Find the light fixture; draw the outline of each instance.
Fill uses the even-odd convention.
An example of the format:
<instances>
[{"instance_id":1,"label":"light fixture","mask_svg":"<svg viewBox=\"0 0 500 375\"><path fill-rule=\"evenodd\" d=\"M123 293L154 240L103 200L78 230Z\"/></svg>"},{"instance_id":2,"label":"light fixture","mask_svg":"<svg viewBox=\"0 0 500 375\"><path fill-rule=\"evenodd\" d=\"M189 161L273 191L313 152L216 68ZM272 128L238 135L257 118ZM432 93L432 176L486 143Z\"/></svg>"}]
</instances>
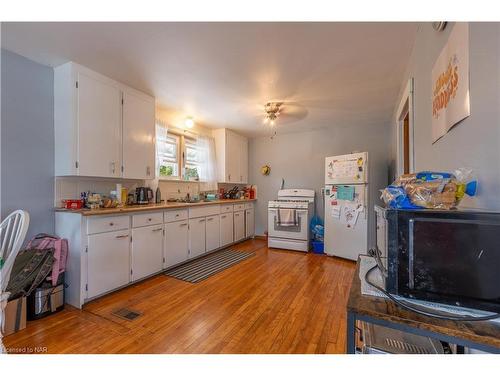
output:
<instances>
[{"instance_id":1,"label":"light fixture","mask_svg":"<svg viewBox=\"0 0 500 375\"><path fill-rule=\"evenodd\" d=\"M435 30L439 32L444 30L446 27L447 26L447 22L441 21L437 22L432 22L432 26L434 29Z\"/></svg>"},{"instance_id":2,"label":"light fixture","mask_svg":"<svg viewBox=\"0 0 500 375\"><path fill-rule=\"evenodd\" d=\"M268 122L271 127L274 127L275 124L277 119L280 114L281 108L283 103L281 102L269 102L264 105L265 114L264 123L267 124Z\"/></svg>"},{"instance_id":3,"label":"light fixture","mask_svg":"<svg viewBox=\"0 0 500 375\"><path fill-rule=\"evenodd\" d=\"M188 128L193 128L194 124L194 121L192 117L187 117L184 122L185 127Z\"/></svg>"}]
</instances>

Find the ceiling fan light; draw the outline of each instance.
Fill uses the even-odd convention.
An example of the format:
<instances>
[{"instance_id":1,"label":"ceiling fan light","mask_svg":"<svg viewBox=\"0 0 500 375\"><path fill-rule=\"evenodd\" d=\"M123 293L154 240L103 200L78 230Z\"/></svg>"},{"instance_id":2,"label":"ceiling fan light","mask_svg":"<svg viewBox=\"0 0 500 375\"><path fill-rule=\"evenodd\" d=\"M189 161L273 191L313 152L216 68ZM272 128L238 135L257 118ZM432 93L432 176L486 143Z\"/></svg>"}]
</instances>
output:
<instances>
[{"instance_id":1,"label":"ceiling fan light","mask_svg":"<svg viewBox=\"0 0 500 375\"><path fill-rule=\"evenodd\" d=\"M194 121L192 117L187 117L184 122L184 125L188 128L193 128L194 124Z\"/></svg>"}]
</instances>

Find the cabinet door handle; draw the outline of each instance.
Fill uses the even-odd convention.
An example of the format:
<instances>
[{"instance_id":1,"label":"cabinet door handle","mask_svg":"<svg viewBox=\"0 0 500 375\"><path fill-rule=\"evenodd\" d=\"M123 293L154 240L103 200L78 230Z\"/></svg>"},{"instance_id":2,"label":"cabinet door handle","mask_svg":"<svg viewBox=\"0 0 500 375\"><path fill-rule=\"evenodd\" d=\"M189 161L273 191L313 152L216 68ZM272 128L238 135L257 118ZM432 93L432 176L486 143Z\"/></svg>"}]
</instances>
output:
<instances>
[{"instance_id":1,"label":"cabinet door handle","mask_svg":"<svg viewBox=\"0 0 500 375\"><path fill-rule=\"evenodd\" d=\"M207 221L212 221L214 219L212 218L208 218Z\"/></svg>"},{"instance_id":2,"label":"cabinet door handle","mask_svg":"<svg viewBox=\"0 0 500 375\"><path fill-rule=\"evenodd\" d=\"M151 171L150 170L150 166L147 166L146 169L146 175L149 176L150 176Z\"/></svg>"},{"instance_id":3,"label":"cabinet door handle","mask_svg":"<svg viewBox=\"0 0 500 375\"><path fill-rule=\"evenodd\" d=\"M228 180L231 181L231 174L228 175Z\"/></svg>"},{"instance_id":4,"label":"cabinet door handle","mask_svg":"<svg viewBox=\"0 0 500 375\"><path fill-rule=\"evenodd\" d=\"M114 176L115 172L115 162L110 162L110 164L111 174L113 174Z\"/></svg>"},{"instance_id":5,"label":"cabinet door handle","mask_svg":"<svg viewBox=\"0 0 500 375\"><path fill-rule=\"evenodd\" d=\"M109 223L110 226L114 226L114 223L112 222Z\"/></svg>"},{"instance_id":6,"label":"cabinet door handle","mask_svg":"<svg viewBox=\"0 0 500 375\"><path fill-rule=\"evenodd\" d=\"M129 237L128 233L127 235L119 235L114 238L118 239L127 238Z\"/></svg>"},{"instance_id":7,"label":"cabinet door handle","mask_svg":"<svg viewBox=\"0 0 500 375\"><path fill-rule=\"evenodd\" d=\"M200 224L202 222L205 222L205 219L203 219L199 220Z\"/></svg>"},{"instance_id":8,"label":"cabinet door handle","mask_svg":"<svg viewBox=\"0 0 500 375\"><path fill-rule=\"evenodd\" d=\"M177 214L176 213L175 217L179 217L181 215Z\"/></svg>"},{"instance_id":9,"label":"cabinet door handle","mask_svg":"<svg viewBox=\"0 0 500 375\"><path fill-rule=\"evenodd\" d=\"M180 224L181 227L189 225L186 223L182 223L184 224Z\"/></svg>"},{"instance_id":10,"label":"cabinet door handle","mask_svg":"<svg viewBox=\"0 0 500 375\"><path fill-rule=\"evenodd\" d=\"M226 215L221 215L221 218L226 218Z\"/></svg>"},{"instance_id":11,"label":"cabinet door handle","mask_svg":"<svg viewBox=\"0 0 500 375\"><path fill-rule=\"evenodd\" d=\"M162 228L156 228L158 229L153 229L152 232L155 232L162 231Z\"/></svg>"}]
</instances>

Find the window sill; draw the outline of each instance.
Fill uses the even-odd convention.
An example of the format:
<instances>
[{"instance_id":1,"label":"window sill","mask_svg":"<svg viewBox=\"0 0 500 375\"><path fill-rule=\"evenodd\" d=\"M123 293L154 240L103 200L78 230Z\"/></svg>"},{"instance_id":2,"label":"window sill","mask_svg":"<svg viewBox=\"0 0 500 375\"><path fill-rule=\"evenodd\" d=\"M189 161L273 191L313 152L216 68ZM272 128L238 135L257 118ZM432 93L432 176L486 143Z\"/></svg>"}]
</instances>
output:
<instances>
[{"instance_id":1,"label":"window sill","mask_svg":"<svg viewBox=\"0 0 500 375\"><path fill-rule=\"evenodd\" d=\"M160 181L168 182L172 182L191 183L206 183L209 181L195 180L186 180L178 178L172 178L162 177L158 177L159 182Z\"/></svg>"}]
</instances>

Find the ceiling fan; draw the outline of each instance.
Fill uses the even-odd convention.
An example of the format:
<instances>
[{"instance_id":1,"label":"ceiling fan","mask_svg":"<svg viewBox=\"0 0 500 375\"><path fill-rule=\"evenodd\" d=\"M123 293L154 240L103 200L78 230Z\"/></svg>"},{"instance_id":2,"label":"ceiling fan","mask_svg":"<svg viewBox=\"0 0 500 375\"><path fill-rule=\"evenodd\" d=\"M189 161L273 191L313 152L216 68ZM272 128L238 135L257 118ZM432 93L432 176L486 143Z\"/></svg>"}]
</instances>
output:
<instances>
[{"instance_id":1,"label":"ceiling fan","mask_svg":"<svg viewBox=\"0 0 500 375\"><path fill-rule=\"evenodd\" d=\"M272 139L276 134L276 128L277 124L285 124L291 122L297 121L306 117L308 112L304 106L296 102L280 100L270 100L260 107L260 116L264 116L262 123L269 126L272 131Z\"/></svg>"},{"instance_id":2,"label":"ceiling fan","mask_svg":"<svg viewBox=\"0 0 500 375\"><path fill-rule=\"evenodd\" d=\"M258 116L263 116L263 123L272 126L279 124L284 124L300 120L306 117L308 113L308 111L304 105L296 101L278 100L269 100L263 106L259 105L257 109L259 113L254 113Z\"/></svg>"},{"instance_id":3,"label":"ceiling fan","mask_svg":"<svg viewBox=\"0 0 500 375\"><path fill-rule=\"evenodd\" d=\"M267 102L264 106L265 115L264 119L264 123L267 124L267 123L272 127L274 126L276 121L280 114L283 104L283 102Z\"/></svg>"}]
</instances>

